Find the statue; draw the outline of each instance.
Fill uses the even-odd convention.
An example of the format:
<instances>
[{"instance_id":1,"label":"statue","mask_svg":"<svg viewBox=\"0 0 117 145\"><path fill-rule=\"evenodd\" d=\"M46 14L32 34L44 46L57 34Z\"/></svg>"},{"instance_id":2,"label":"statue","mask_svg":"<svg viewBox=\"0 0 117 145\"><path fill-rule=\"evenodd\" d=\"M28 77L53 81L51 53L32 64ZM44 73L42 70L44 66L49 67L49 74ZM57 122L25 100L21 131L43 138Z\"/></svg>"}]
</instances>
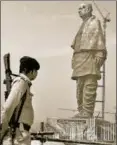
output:
<instances>
[{"instance_id":1,"label":"statue","mask_svg":"<svg viewBox=\"0 0 117 145\"><path fill-rule=\"evenodd\" d=\"M76 81L77 87L77 92L76 96L77 100L78 108L79 113L74 116L75 117L84 117L88 118L93 116L95 105L96 95L97 85L98 85L97 81L101 78L100 69L104 63L106 59L107 53L105 44L105 40L103 32L100 21L92 13L93 9L91 4L81 4L78 10L79 15L83 21L79 29L78 33L77 33L73 42L71 46L73 50L72 63L72 67L73 71L72 75L72 79Z\"/></svg>"}]
</instances>

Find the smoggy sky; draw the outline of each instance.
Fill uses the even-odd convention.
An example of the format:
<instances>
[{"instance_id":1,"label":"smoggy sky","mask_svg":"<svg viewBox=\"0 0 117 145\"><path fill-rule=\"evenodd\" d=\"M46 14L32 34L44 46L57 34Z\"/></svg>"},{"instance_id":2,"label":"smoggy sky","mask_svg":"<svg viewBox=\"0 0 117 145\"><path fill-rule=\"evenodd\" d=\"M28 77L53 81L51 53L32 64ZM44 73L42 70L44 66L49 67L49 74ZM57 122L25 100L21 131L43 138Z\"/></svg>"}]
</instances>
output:
<instances>
[{"instance_id":1,"label":"smoggy sky","mask_svg":"<svg viewBox=\"0 0 117 145\"><path fill-rule=\"evenodd\" d=\"M14 73L18 73L19 60L22 56L27 55L36 58L40 62L41 68L38 75L37 79L33 83L32 91L34 94L33 101L35 113L35 123L39 120L44 120L48 117L66 117L74 115L74 113L70 111L62 111L57 108L77 109L76 96L76 86L75 81L71 80L71 76L72 72L71 65L72 50L70 46L74 37L77 32L82 21L81 20L78 15L78 5L83 1L8 1L2 1L1 4L1 95L2 103L4 100L4 94L5 88L3 84L4 74L3 55L9 51L11 55L11 68ZM106 90L105 111L115 112L116 98L116 2L112 1L96 1L104 15L108 14L107 13L106 8L110 14L111 22L107 24L107 42L108 58L106 62ZM94 12L100 20L102 20L97 10L93 4ZM101 95L101 91L98 90L98 100ZM96 105L96 110L100 110L100 105ZM107 115L108 119L110 117L108 113Z\"/></svg>"}]
</instances>

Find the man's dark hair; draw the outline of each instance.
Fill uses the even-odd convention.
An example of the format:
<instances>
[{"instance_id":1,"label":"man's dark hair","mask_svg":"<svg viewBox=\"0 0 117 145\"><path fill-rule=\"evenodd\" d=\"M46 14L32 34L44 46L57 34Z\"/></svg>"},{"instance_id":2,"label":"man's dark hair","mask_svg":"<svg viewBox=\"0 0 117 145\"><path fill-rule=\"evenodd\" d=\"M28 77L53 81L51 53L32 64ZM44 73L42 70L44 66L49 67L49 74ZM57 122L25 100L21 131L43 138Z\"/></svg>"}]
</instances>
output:
<instances>
[{"instance_id":1,"label":"man's dark hair","mask_svg":"<svg viewBox=\"0 0 117 145\"><path fill-rule=\"evenodd\" d=\"M31 71L35 70L39 70L40 69L40 65L37 61L37 60L33 58L28 56L25 56L20 59L20 64L19 71L20 73L25 72L26 74L30 72Z\"/></svg>"}]
</instances>

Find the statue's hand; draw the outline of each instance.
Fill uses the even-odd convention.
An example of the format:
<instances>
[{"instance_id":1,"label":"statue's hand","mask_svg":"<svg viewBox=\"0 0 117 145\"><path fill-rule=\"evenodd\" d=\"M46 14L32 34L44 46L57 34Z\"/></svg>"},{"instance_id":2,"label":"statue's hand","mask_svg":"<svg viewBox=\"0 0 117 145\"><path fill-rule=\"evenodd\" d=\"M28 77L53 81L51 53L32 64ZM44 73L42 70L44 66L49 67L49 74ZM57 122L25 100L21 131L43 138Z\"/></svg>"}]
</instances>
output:
<instances>
[{"instance_id":1,"label":"statue's hand","mask_svg":"<svg viewBox=\"0 0 117 145\"><path fill-rule=\"evenodd\" d=\"M97 66L100 67L103 65L104 61L104 59L100 57L97 57L96 55L95 59Z\"/></svg>"}]
</instances>

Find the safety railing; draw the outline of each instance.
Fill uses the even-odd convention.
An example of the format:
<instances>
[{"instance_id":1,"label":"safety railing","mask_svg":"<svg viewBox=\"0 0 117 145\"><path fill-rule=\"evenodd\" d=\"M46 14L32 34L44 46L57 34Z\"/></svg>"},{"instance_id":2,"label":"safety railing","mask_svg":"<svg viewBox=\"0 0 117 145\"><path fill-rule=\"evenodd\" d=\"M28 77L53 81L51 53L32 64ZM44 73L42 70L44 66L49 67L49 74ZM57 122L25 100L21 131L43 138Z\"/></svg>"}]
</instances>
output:
<instances>
[{"instance_id":1,"label":"safety railing","mask_svg":"<svg viewBox=\"0 0 117 145\"><path fill-rule=\"evenodd\" d=\"M82 141L105 142L114 142L116 138L116 125L117 124L113 123L99 119L95 118L85 119L87 118L75 119L67 119L53 118L49 118L47 119L46 130L49 131L54 131L54 135L50 136L50 138L56 139L63 139L76 141L78 140Z\"/></svg>"}]
</instances>

